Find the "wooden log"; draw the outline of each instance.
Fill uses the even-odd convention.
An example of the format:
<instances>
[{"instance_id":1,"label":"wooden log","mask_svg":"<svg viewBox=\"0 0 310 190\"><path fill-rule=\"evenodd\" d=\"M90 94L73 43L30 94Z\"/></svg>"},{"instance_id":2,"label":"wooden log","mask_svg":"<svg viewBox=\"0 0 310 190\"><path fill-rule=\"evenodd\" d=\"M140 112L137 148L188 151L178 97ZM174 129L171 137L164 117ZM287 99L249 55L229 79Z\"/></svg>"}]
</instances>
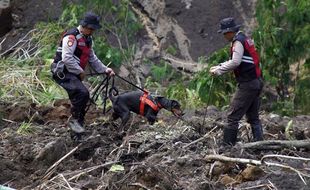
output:
<instances>
[{"instance_id":1,"label":"wooden log","mask_svg":"<svg viewBox=\"0 0 310 190\"><path fill-rule=\"evenodd\" d=\"M241 145L241 148L248 149L268 150L277 150L285 148L303 148L310 149L310 139L306 139L308 140L277 140L259 141L250 143L246 143Z\"/></svg>"}]
</instances>

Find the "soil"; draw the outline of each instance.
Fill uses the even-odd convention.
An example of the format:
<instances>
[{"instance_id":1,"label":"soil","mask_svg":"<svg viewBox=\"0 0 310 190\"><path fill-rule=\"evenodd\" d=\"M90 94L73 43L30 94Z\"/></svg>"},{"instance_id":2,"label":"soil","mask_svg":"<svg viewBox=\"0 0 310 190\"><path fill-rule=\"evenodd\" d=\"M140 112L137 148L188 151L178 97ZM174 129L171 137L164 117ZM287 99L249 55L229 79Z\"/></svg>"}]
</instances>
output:
<instances>
[{"instance_id":1,"label":"soil","mask_svg":"<svg viewBox=\"0 0 310 190\"><path fill-rule=\"evenodd\" d=\"M175 117L168 111L162 110L158 117L159 121L150 127L143 117L133 114L124 134L118 128L120 121L110 122L110 111L103 116L102 110L91 107L86 116L87 131L80 142L73 141L70 137L70 133L66 125L69 115L70 105L67 100L60 100L50 107L42 107L31 104L11 104L1 103L1 114L0 171L1 169L0 184L18 189L64 189L69 183L72 188L81 189L161 189L186 189L190 190L215 189L239 189L261 185L261 189L309 189L309 185L305 185L296 173L275 167L260 166L256 167L233 163L210 162L205 159L205 155L217 153L222 135L222 127L219 123L223 122L225 113L218 110L214 106L209 106L205 120L203 121L205 110L190 111L186 109L182 120ZM296 134L304 133L309 125L309 116L301 116L294 118L283 117L273 114L261 114L266 140L285 139L284 130L291 119L300 133L293 133L301 139L306 138ZM231 157L258 159L267 154L280 154L310 158L309 150L303 149L296 150L292 149L254 151L246 149L242 150L233 148L227 150L224 154ZM270 162L290 165L302 172L307 173L310 166L308 162L283 159L274 159ZM243 143L249 142L251 135L245 122L242 121L238 139ZM77 146L77 150L61 161L47 178L46 173L51 166ZM17 133L22 121L32 123L28 134ZM184 146L201 137L216 126L218 127L204 140L187 147ZM110 170L114 167L123 166L120 170ZM305 178L306 183L310 182L309 178Z\"/></svg>"}]
</instances>

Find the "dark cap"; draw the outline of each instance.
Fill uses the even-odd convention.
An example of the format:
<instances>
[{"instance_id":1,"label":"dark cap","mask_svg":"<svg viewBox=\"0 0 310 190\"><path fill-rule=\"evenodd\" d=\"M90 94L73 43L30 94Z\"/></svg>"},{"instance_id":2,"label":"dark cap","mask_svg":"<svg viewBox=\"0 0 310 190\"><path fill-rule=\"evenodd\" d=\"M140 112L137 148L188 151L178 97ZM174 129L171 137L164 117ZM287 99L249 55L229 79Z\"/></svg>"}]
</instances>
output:
<instances>
[{"instance_id":1,"label":"dark cap","mask_svg":"<svg viewBox=\"0 0 310 190\"><path fill-rule=\"evenodd\" d=\"M240 30L238 29L242 26L240 25L236 25L234 19L235 18L229 17L227 18L225 18L220 21L220 30L218 30L218 33L220 33L224 34L228 32L236 32Z\"/></svg>"},{"instance_id":2,"label":"dark cap","mask_svg":"<svg viewBox=\"0 0 310 190\"><path fill-rule=\"evenodd\" d=\"M84 18L85 19L81 20L80 25L84 26L82 27L87 27L95 30L96 29L100 29L101 27L100 23L99 25L100 17L95 14L91 12L87 12L89 13L86 13Z\"/></svg>"}]
</instances>

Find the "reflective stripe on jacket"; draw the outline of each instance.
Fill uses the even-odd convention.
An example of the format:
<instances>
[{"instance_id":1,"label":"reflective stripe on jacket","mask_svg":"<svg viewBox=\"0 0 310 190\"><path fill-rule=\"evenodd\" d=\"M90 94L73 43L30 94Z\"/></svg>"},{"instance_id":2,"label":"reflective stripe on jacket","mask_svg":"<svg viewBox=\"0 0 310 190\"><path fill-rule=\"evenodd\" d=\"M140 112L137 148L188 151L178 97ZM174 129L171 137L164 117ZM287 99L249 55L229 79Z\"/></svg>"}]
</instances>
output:
<instances>
[{"instance_id":1,"label":"reflective stripe on jacket","mask_svg":"<svg viewBox=\"0 0 310 190\"><path fill-rule=\"evenodd\" d=\"M235 69L234 68L234 73L237 81L240 82L244 82L252 80L261 77L262 73L259 64L259 56L255 48L253 40L244 35L242 32L238 32L234 38L232 44L236 41L240 41L244 48L244 51L240 65ZM232 56L233 50L233 46L231 46L231 58Z\"/></svg>"},{"instance_id":2,"label":"reflective stripe on jacket","mask_svg":"<svg viewBox=\"0 0 310 190\"><path fill-rule=\"evenodd\" d=\"M57 47L56 55L53 62L57 63L61 61L63 61L66 67L69 71L72 70L79 70L81 71L78 73L75 71L72 72L78 74L84 70L88 62L90 54L91 49L92 41L91 37L86 37L81 34L77 28L74 28L64 33L61 40L58 49ZM71 67L75 65L75 68L71 68Z\"/></svg>"}]
</instances>

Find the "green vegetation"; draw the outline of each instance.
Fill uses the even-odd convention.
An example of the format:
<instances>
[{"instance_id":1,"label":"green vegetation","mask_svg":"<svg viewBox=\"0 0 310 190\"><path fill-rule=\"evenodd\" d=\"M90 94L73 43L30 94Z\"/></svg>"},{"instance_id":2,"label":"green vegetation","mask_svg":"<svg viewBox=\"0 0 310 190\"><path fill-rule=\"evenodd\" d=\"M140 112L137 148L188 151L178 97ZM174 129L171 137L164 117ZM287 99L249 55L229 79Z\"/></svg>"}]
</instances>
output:
<instances>
[{"instance_id":1,"label":"green vegetation","mask_svg":"<svg viewBox=\"0 0 310 190\"><path fill-rule=\"evenodd\" d=\"M66 96L65 92L54 83L50 75L49 67L43 63L38 59L31 59L24 61L17 62L15 59L2 59L0 62L1 67L0 72L0 76L1 99L7 101L15 101L30 100L35 103L42 104L49 104L55 99L67 97Z\"/></svg>"},{"instance_id":2,"label":"green vegetation","mask_svg":"<svg viewBox=\"0 0 310 190\"><path fill-rule=\"evenodd\" d=\"M310 110L310 79L309 77L310 59L309 55L310 51L310 1L306 0L295 1L293 0L264 0L258 1L256 14L258 26L254 33L253 37L261 56L261 62L265 81L273 86L278 92L279 100L273 103L272 109L276 112L282 115L307 114ZM212 78L208 72L209 68L228 59L228 47L216 52L207 59L208 68L196 75L190 85L178 84L172 90L171 87L167 90L169 95L178 94L173 92L174 90L180 92L192 91L199 94L199 99L206 103L208 101L212 104L221 107L227 105L235 88L235 83L232 76L226 75L220 78L216 77ZM178 97L184 102L188 101L188 96L184 95ZM212 91L209 90L212 83L213 85ZM205 62L200 59L199 62ZM296 67L296 70L291 69Z\"/></svg>"},{"instance_id":3,"label":"green vegetation","mask_svg":"<svg viewBox=\"0 0 310 190\"><path fill-rule=\"evenodd\" d=\"M264 71L265 80L276 86L280 99L275 105L275 107L281 114L290 115L298 113L309 113L309 102L310 94L305 92L309 91L309 78L307 77L307 72L302 72L305 68L307 64L302 65L303 60L309 60L310 46L310 1L304 0L297 1L293 0L276 0L272 1L268 0L261 0L263 1L258 1L256 15L257 15L258 27L254 34L254 38L259 49L260 49L261 61ZM296 70L291 69L295 66Z\"/></svg>"},{"instance_id":4,"label":"green vegetation","mask_svg":"<svg viewBox=\"0 0 310 190\"><path fill-rule=\"evenodd\" d=\"M135 51L134 37L136 33L141 27L133 13L129 9L129 1L123 0L118 4L114 4L111 0L107 0L103 2L98 0L82 0L80 5L63 2L64 10L58 22L38 23L27 37L28 41L20 47L27 51L16 51L9 55L9 57L0 59L0 99L6 101L15 101L30 100L41 105L50 104L55 100L67 97L66 92L53 81L50 72L50 65L55 54L60 39L63 32L73 27L76 27L86 11L90 10L101 15L103 29L101 33L94 35L98 38L94 38L94 48L99 58L107 65L111 65L118 68L124 62L130 62ZM111 41L107 41L109 34ZM109 22L104 19L109 18Z\"/></svg>"},{"instance_id":5,"label":"green vegetation","mask_svg":"<svg viewBox=\"0 0 310 190\"><path fill-rule=\"evenodd\" d=\"M33 127L31 122L22 122L19 127L17 131L18 134L24 135L28 135L34 132L34 127Z\"/></svg>"}]
</instances>

